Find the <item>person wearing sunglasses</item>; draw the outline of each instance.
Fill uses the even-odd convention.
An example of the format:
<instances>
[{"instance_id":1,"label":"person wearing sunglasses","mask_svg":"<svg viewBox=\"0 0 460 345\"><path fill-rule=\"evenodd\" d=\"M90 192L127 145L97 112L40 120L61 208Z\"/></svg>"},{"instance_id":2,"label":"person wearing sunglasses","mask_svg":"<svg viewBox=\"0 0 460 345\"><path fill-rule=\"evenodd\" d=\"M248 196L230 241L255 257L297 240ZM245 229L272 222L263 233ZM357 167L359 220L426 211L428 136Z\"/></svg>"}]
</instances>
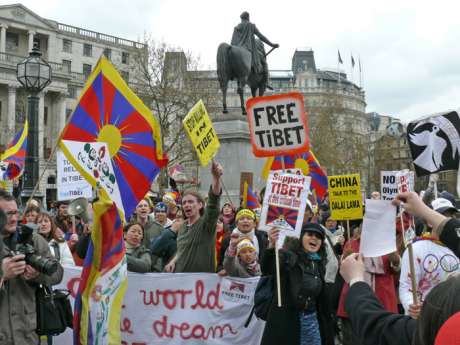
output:
<instances>
[{"instance_id":1,"label":"person wearing sunglasses","mask_svg":"<svg viewBox=\"0 0 460 345\"><path fill-rule=\"evenodd\" d=\"M327 320L329 316L325 304L324 288L325 284L324 278L327 259L325 248L325 231L320 225L313 223L305 223L302 228L300 238L286 237L283 247L280 251L280 273L282 306L278 307L276 287L262 338L261 345L276 344L307 344L315 345L328 344L326 333L331 331L327 329ZM275 275L275 246L279 236L279 229L272 229L269 234L269 247L262 259L261 266L264 275Z\"/></svg>"}]
</instances>

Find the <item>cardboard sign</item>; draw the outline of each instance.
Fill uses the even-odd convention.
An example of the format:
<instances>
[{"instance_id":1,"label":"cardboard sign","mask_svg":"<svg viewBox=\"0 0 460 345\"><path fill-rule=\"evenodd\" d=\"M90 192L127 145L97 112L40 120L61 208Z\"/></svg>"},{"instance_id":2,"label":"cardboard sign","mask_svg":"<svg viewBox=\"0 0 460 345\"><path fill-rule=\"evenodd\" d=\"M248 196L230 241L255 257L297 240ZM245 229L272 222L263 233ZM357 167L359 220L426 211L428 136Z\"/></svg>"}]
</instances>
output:
<instances>
[{"instance_id":1,"label":"cardboard sign","mask_svg":"<svg viewBox=\"0 0 460 345\"><path fill-rule=\"evenodd\" d=\"M360 187L360 174L351 174L349 175L344 175L328 176L329 199L332 218L339 220L345 220L360 219L363 217L362 198Z\"/></svg>"},{"instance_id":2,"label":"cardboard sign","mask_svg":"<svg viewBox=\"0 0 460 345\"><path fill-rule=\"evenodd\" d=\"M65 156L61 150L58 150L56 158L57 166L57 199L58 201L74 199L80 197L88 198L92 198L92 188L91 186L71 163Z\"/></svg>"},{"instance_id":3,"label":"cardboard sign","mask_svg":"<svg viewBox=\"0 0 460 345\"><path fill-rule=\"evenodd\" d=\"M286 155L307 152L309 149L309 142L307 116L304 107L303 95L296 93L284 94L251 98L247 101L246 106L253 153L257 157L265 157L279 155Z\"/></svg>"},{"instance_id":4,"label":"cardboard sign","mask_svg":"<svg viewBox=\"0 0 460 345\"><path fill-rule=\"evenodd\" d=\"M260 344L265 322L253 316L247 328L244 325L252 309L254 295L259 277L246 278L221 277L216 274L198 273L171 274L165 273L153 273L141 274L128 272L128 287L124 298L121 315L121 345L176 345L180 344L195 345ZM54 288L69 290L72 308L81 278L81 269L77 267L64 267L63 281ZM72 329L68 328L65 332L57 336L53 336L53 344L58 345L73 344ZM97 319L98 315L92 315L92 320Z\"/></svg>"},{"instance_id":5,"label":"cardboard sign","mask_svg":"<svg viewBox=\"0 0 460 345\"><path fill-rule=\"evenodd\" d=\"M269 176L266 187L260 221L260 229L269 229L276 226L282 230L278 244L282 244L285 236L299 237L303 221L303 218L310 187L311 177L307 176L285 173L278 171L272 171Z\"/></svg>"},{"instance_id":6,"label":"cardboard sign","mask_svg":"<svg viewBox=\"0 0 460 345\"><path fill-rule=\"evenodd\" d=\"M186 131L197 153L199 159L202 166L206 166L212 159L219 150L220 144L216 133L202 100L200 100L190 111L184 119L183 124Z\"/></svg>"},{"instance_id":7,"label":"cardboard sign","mask_svg":"<svg viewBox=\"0 0 460 345\"><path fill-rule=\"evenodd\" d=\"M409 191L414 191L414 182L415 176L414 172L407 169L400 171L381 171L381 196L382 200L393 200L399 192L398 183L401 185L399 187L405 190L407 187ZM404 186L400 183L403 182Z\"/></svg>"},{"instance_id":8,"label":"cardboard sign","mask_svg":"<svg viewBox=\"0 0 460 345\"><path fill-rule=\"evenodd\" d=\"M404 170L398 171L396 175L396 181L397 185L398 193L414 191L414 172L412 172L407 169Z\"/></svg>"}]
</instances>

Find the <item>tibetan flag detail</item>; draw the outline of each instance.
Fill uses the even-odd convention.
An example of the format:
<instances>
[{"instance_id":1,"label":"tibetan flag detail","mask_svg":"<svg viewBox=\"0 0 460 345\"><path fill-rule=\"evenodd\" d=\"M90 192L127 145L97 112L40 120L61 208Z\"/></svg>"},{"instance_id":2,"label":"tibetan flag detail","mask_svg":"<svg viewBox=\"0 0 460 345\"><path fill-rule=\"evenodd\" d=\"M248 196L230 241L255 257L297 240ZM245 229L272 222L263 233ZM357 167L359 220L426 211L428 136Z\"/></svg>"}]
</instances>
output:
<instances>
[{"instance_id":1,"label":"tibetan flag detail","mask_svg":"<svg viewBox=\"0 0 460 345\"><path fill-rule=\"evenodd\" d=\"M311 178L310 190L316 195L317 202L321 203L327 192L328 183L326 174L321 167L318 161L311 150L310 151L302 154L284 156L284 164L285 169L300 169L303 175L312 177ZM268 158L263 169L262 177L266 180L270 171L275 170L283 170L282 160L283 156L277 156Z\"/></svg>"},{"instance_id":2,"label":"tibetan flag detail","mask_svg":"<svg viewBox=\"0 0 460 345\"><path fill-rule=\"evenodd\" d=\"M15 136L13 140L8 146L7 150L0 156L0 160L5 169L1 177L0 175L0 180L12 180L20 176L24 171L27 148L28 122L26 121L22 130L19 131Z\"/></svg>"},{"instance_id":3,"label":"tibetan flag detail","mask_svg":"<svg viewBox=\"0 0 460 345\"><path fill-rule=\"evenodd\" d=\"M82 92L77 106L68 124L61 135L60 146L65 155L74 166L94 188L98 183L107 197L115 201L125 219L129 219L139 201L144 197L161 168L165 167L168 159L163 155L160 128L159 124L152 113L130 89L113 66L105 57L101 57ZM70 148L69 142L81 142L79 152L95 162L82 163ZM98 158L102 154L107 155L112 164L98 164ZM106 143L108 152L102 152L100 147L94 143ZM117 195L121 195L121 202L111 195L113 191L117 191ZM99 180L100 176L105 176L110 186ZM91 172L82 167L87 164Z\"/></svg>"},{"instance_id":4,"label":"tibetan flag detail","mask_svg":"<svg viewBox=\"0 0 460 345\"><path fill-rule=\"evenodd\" d=\"M243 203L243 207L245 208L252 209L252 210L260 208L261 206L258 199L257 195L253 192L252 188L249 186L247 182L244 182Z\"/></svg>"},{"instance_id":5,"label":"tibetan flag detail","mask_svg":"<svg viewBox=\"0 0 460 345\"><path fill-rule=\"evenodd\" d=\"M93 204L94 214L94 224L88 251L84 263L80 282L74 308L74 345L121 344L120 323L120 318L123 300L127 284L127 268L123 235L122 224L117 208L113 202L105 199L101 199Z\"/></svg>"}]
</instances>

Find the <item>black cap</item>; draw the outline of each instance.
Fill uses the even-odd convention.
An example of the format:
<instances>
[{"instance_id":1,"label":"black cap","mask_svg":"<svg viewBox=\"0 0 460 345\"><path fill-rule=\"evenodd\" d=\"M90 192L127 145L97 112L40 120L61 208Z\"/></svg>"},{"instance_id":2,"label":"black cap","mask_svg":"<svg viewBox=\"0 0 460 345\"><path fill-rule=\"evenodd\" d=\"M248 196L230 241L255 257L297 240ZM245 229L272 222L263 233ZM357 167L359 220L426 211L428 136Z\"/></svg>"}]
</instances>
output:
<instances>
[{"instance_id":1,"label":"black cap","mask_svg":"<svg viewBox=\"0 0 460 345\"><path fill-rule=\"evenodd\" d=\"M322 239L324 240L325 236L325 232L323 227L321 225L314 223L308 223L304 224L301 230L300 240L302 240L303 237L306 232L312 232L320 234Z\"/></svg>"}]
</instances>

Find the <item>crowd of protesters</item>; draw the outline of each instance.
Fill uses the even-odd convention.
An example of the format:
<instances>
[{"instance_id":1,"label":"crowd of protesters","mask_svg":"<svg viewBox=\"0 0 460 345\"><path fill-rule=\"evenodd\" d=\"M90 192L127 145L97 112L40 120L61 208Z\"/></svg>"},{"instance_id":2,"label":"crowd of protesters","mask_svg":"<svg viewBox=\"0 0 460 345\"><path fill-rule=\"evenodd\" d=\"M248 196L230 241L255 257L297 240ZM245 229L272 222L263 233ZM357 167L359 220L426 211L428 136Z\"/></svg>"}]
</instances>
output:
<instances>
[{"instance_id":1,"label":"crowd of protesters","mask_svg":"<svg viewBox=\"0 0 460 345\"><path fill-rule=\"evenodd\" d=\"M460 222L455 218L458 212L452 195L445 192L439 198L423 199L414 193L399 194L394 205L404 204L404 222L414 215L417 235L413 247L418 302L413 304L409 256L402 243L402 227L409 227L397 218L398 250L382 257L359 257L361 221L351 221L349 229L332 217L327 201L314 206L308 199L300 238L286 238L279 251L281 297L284 305L277 307L277 286L269 308L262 344L339 344L349 345L386 344L433 344L438 330L451 315L460 312L460 277L452 278L460 269ZM128 270L137 273L160 272L204 272L243 278L259 276L275 276L275 249L280 233L277 227L264 232L258 228L260 211L246 208L226 201L220 208L222 166L214 162L211 169L212 181L207 198L192 190L169 192L157 201L147 197L139 202L132 217L123 227ZM69 202L57 202L49 213L43 211L38 202L32 200L26 206L21 216L17 215L17 222L37 224L34 238L43 254L55 258L62 266L82 265L90 239L92 224L77 216L72 220L68 212ZM13 269L2 262L2 282L13 279L21 271L26 275L22 266ZM4 309L4 302L0 303L2 319L13 311ZM8 206L12 199L4 195L2 203ZM380 199L379 192L373 192L371 198ZM50 283L56 283L61 279L57 276ZM29 279L38 279L33 271ZM8 245L9 237L5 235L4 242ZM18 281L20 290L26 288ZM8 216L15 210L6 210Z\"/></svg>"}]
</instances>

